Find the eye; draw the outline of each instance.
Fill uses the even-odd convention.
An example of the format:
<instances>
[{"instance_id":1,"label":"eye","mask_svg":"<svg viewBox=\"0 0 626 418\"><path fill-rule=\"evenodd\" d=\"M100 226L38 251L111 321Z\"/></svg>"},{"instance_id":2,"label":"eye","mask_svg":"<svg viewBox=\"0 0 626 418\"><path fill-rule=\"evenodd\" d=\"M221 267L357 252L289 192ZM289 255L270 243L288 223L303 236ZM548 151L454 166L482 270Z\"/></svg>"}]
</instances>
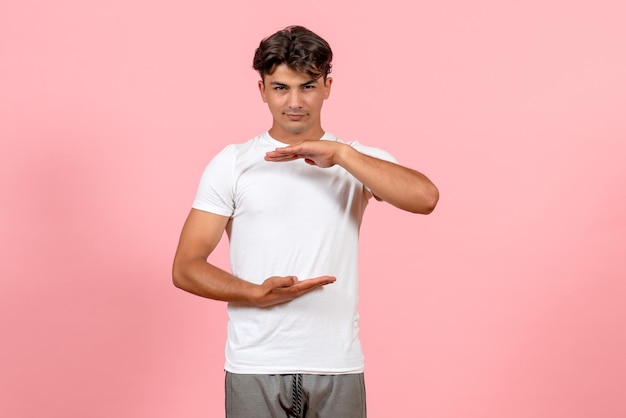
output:
<instances>
[{"instance_id":1,"label":"eye","mask_svg":"<svg viewBox=\"0 0 626 418\"><path fill-rule=\"evenodd\" d=\"M307 85L303 86L304 91L305 90L308 90L315 89L315 86L313 85Z\"/></svg>"},{"instance_id":2,"label":"eye","mask_svg":"<svg viewBox=\"0 0 626 418\"><path fill-rule=\"evenodd\" d=\"M273 89L277 91L286 90L286 86L275 86Z\"/></svg>"}]
</instances>

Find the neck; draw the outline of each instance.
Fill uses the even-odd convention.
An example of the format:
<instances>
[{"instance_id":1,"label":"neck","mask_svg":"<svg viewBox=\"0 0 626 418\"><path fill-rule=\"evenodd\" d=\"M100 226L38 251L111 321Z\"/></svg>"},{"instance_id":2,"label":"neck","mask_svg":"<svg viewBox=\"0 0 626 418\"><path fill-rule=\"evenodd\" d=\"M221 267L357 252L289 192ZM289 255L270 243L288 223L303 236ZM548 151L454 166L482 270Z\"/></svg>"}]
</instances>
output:
<instances>
[{"instance_id":1,"label":"neck","mask_svg":"<svg viewBox=\"0 0 626 418\"><path fill-rule=\"evenodd\" d=\"M269 131L270 136L279 141L287 144L292 145L300 142L306 140L319 140L325 133L321 126L301 132L290 132L280 128L280 127L273 126Z\"/></svg>"}]
</instances>

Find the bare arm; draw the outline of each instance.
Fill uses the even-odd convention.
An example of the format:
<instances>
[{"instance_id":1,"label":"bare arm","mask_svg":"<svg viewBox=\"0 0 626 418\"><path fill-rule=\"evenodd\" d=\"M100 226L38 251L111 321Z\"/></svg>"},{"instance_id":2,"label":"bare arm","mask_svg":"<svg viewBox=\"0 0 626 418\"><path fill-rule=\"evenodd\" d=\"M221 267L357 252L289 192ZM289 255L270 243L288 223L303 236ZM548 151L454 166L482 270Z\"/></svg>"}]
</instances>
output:
<instances>
[{"instance_id":1,"label":"bare arm","mask_svg":"<svg viewBox=\"0 0 626 418\"><path fill-rule=\"evenodd\" d=\"M336 278L329 276L324 276L300 281L294 276L274 276L267 279L260 285L254 284L236 277L229 273L207 262L207 259L216 247L222 236L229 218L200 210L192 209L184 225L174 260L173 267L173 281L175 286L196 295L216 300L237 302L253 306L262 307L270 306L290 301L322 286L334 282Z\"/></svg>"},{"instance_id":2,"label":"bare arm","mask_svg":"<svg viewBox=\"0 0 626 418\"><path fill-rule=\"evenodd\" d=\"M289 161L302 158L309 164L325 168L336 164L341 166L349 172L371 190L374 196L391 204L401 209L415 213L427 214L433 211L439 198L439 192L435 185L424 175L412 169L360 153L349 145L337 142L318 140L308 140L267 153L265 159L273 162Z\"/></svg>"}]
</instances>

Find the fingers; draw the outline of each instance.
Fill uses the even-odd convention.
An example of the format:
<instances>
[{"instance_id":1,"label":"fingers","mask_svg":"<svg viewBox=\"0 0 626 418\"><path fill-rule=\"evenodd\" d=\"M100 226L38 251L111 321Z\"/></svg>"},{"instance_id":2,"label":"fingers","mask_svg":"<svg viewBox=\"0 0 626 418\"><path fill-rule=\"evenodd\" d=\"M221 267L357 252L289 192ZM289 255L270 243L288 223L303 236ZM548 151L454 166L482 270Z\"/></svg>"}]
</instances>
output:
<instances>
[{"instance_id":1,"label":"fingers","mask_svg":"<svg viewBox=\"0 0 626 418\"><path fill-rule=\"evenodd\" d=\"M294 276L275 276L266 279L260 287L262 292L257 299L255 305L259 307L267 307L287 302L300 297L312 291L324 286L335 282L336 278L332 276L322 276L300 281Z\"/></svg>"},{"instance_id":2,"label":"fingers","mask_svg":"<svg viewBox=\"0 0 626 418\"><path fill-rule=\"evenodd\" d=\"M336 277L327 275L325 276L321 276L314 278L309 279L304 282L313 282L317 284L324 285L333 283L336 281Z\"/></svg>"},{"instance_id":3,"label":"fingers","mask_svg":"<svg viewBox=\"0 0 626 418\"><path fill-rule=\"evenodd\" d=\"M273 151L266 152L265 160L270 161L291 161L300 158L305 157L297 152L299 151L294 147L287 147L285 148L278 148Z\"/></svg>"},{"instance_id":4,"label":"fingers","mask_svg":"<svg viewBox=\"0 0 626 418\"><path fill-rule=\"evenodd\" d=\"M306 140L297 144L277 149L265 153L265 160L271 162L282 162L291 161L299 159L303 159L307 164L317 166L323 168L327 168L336 164L335 157L337 150L337 143L329 141L317 140Z\"/></svg>"},{"instance_id":5,"label":"fingers","mask_svg":"<svg viewBox=\"0 0 626 418\"><path fill-rule=\"evenodd\" d=\"M300 153L279 154L275 152L269 152L265 155L264 159L269 162L282 162L293 161L299 159L303 159L307 164L312 165L321 165L316 162L316 159L320 159L321 162L325 160L322 156L321 160L319 155Z\"/></svg>"},{"instance_id":6,"label":"fingers","mask_svg":"<svg viewBox=\"0 0 626 418\"><path fill-rule=\"evenodd\" d=\"M267 153L265 157L265 161L278 162L292 161L303 157L296 155L271 155L271 153Z\"/></svg>"},{"instance_id":7,"label":"fingers","mask_svg":"<svg viewBox=\"0 0 626 418\"><path fill-rule=\"evenodd\" d=\"M300 296L308 292L336 281L336 278L332 276L322 276L305 280L295 283L292 290L298 293Z\"/></svg>"},{"instance_id":8,"label":"fingers","mask_svg":"<svg viewBox=\"0 0 626 418\"><path fill-rule=\"evenodd\" d=\"M270 288L275 289L287 287L294 285L297 281L297 276L275 276L268 279L264 282L264 286L266 283Z\"/></svg>"},{"instance_id":9,"label":"fingers","mask_svg":"<svg viewBox=\"0 0 626 418\"><path fill-rule=\"evenodd\" d=\"M265 286L272 290L288 290L293 292L308 291L321 286L335 282L337 279L333 276L321 276L300 281L298 280L296 276L275 276L266 280L262 285Z\"/></svg>"},{"instance_id":10,"label":"fingers","mask_svg":"<svg viewBox=\"0 0 626 418\"><path fill-rule=\"evenodd\" d=\"M278 154L297 154L300 147L296 145L292 145L294 146L290 146L278 148L277 148L273 151Z\"/></svg>"},{"instance_id":11,"label":"fingers","mask_svg":"<svg viewBox=\"0 0 626 418\"><path fill-rule=\"evenodd\" d=\"M320 141L314 141L306 140L297 144L279 148L273 150L266 153L265 159L269 161L289 161L301 158L305 158L309 154L316 148L311 148L311 143L315 144Z\"/></svg>"}]
</instances>

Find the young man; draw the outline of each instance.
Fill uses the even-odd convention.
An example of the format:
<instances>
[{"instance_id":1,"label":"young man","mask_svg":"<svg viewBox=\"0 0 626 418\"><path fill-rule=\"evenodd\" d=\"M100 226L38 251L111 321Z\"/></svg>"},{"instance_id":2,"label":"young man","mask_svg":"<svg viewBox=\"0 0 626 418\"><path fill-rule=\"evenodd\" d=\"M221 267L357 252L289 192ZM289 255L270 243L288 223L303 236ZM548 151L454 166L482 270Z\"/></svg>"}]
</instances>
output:
<instances>
[{"instance_id":1,"label":"young man","mask_svg":"<svg viewBox=\"0 0 626 418\"><path fill-rule=\"evenodd\" d=\"M263 40L256 51L253 63L261 78L258 85L262 99L268 105L273 121L268 131L244 143L227 146L210 162L202 176L196 198L182 231L173 267L175 286L199 296L228 302L229 317L226 350L226 415L230 418L297 417L331 417L354 418L366 416L363 357L358 336L357 292L358 288L357 265L358 232L366 205L372 196L407 211L428 214L435 208L439 191L424 174L397 164L387 152L355 142L345 143L322 128L320 116L323 102L329 97L333 80L329 76L333 52L327 42L304 27L291 26ZM231 273L221 270L207 261L226 230L230 243Z\"/></svg>"}]
</instances>

